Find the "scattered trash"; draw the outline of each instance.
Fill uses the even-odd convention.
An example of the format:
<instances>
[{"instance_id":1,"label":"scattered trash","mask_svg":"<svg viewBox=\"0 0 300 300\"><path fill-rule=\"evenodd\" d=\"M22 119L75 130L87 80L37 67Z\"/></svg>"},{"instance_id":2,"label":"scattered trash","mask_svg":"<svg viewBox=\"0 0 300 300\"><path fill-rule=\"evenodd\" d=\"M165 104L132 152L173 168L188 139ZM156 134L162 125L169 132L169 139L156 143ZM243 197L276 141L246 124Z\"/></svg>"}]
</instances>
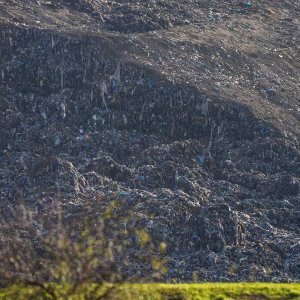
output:
<instances>
[{"instance_id":1,"label":"scattered trash","mask_svg":"<svg viewBox=\"0 0 300 300\"><path fill-rule=\"evenodd\" d=\"M124 197L126 196L126 193L122 191L120 193L119 191L119 196Z\"/></svg>"},{"instance_id":2,"label":"scattered trash","mask_svg":"<svg viewBox=\"0 0 300 300\"><path fill-rule=\"evenodd\" d=\"M271 88L267 88L266 90L267 94L271 95L275 95L276 94L275 90Z\"/></svg>"},{"instance_id":3,"label":"scattered trash","mask_svg":"<svg viewBox=\"0 0 300 300\"><path fill-rule=\"evenodd\" d=\"M243 6L246 7L252 7L253 5L253 3L249 1L247 2L243 2Z\"/></svg>"},{"instance_id":4,"label":"scattered trash","mask_svg":"<svg viewBox=\"0 0 300 300\"><path fill-rule=\"evenodd\" d=\"M197 156L196 159L197 163L202 164L204 163L205 159L203 156Z\"/></svg>"},{"instance_id":5,"label":"scattered trash","mask_svg":"<svg viewBox=\"0 0 300 300\"><path fill-rule=\"evenodd\" d=\"M59 146L61 142L61 133L58 133L55 137L55 143L54 141L55 146Z\"/></svg>"},{"instance_id":6,"label":"scattered trash","mask_svg":"<svg viewBox=\"0 0 300 300\"><path fill-rule=\"evenodd\" d=\"M230 20L231 18L228 14L224 14L223 17L224 20Z\"/></svg>"}]
</instances>

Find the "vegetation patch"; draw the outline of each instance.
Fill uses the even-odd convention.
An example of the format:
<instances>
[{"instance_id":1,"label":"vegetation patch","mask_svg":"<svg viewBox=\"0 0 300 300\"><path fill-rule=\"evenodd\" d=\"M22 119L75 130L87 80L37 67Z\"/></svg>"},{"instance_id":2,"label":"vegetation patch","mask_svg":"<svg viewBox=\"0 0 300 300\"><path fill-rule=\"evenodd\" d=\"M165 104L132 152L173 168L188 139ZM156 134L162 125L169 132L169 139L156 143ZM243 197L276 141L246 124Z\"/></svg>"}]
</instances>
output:
<instances>
[{"instance_id":1,"label":"vegetation patch","mask_svg":"<svg viewBox=\"0 0 300 300\"><path fill-rule=\"evenodd\" d=\"M108 287L111 291L110 295L106 295L104 299L120 299L124 300L128 299L143 300L148 299L161 300L165 299L172 300L188 300L199 299L204 300L208 299L217 300L242 299L248 300L273 299L300 299L300 284L264 283L207 283L203 284L126 284L103 287L104 291ZM23 286L12 286L0 290L0 299L6 300L15 299L64 299L59 297L55 298L37 287L32 288ZM69 295L67 299L73 300L82 299L102 299L103 291L99 290L97 294L87 297L89 287L92 291L94 284L80 288L75 295ZM61 289L62 286L57 285L57 289Z\"/></svg>"}]
</instances>

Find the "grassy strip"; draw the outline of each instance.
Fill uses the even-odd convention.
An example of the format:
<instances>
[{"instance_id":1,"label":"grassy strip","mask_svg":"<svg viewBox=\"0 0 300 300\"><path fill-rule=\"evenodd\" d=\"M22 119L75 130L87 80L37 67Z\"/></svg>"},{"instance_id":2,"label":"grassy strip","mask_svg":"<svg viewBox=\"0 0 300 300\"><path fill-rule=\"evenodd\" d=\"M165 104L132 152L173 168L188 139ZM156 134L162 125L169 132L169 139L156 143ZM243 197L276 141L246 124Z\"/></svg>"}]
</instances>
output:
<instances>
[{"instance_id":1,"label":"grassy strip","mask_svg":"<svg viewBox=\"0 0 300 300\"><path fill-rule=\"evenodd\" d=\"M124 292L119 292L118 295L127 294L128 299L133 299L137 300L142 299L165 299L192 300L201 299L206 300L215 299L213 300L233 299L300 299L300 284L282 284L260 283L207 283L203 284L147 284L124 286ZM121 296L115 295L115 299L127 299Z\"/></svg>"},{"instance_id":2,"label":"grassy strip","mask_svg":"<svg viewBox=\"0 0 300 300\"><path fill-rule=\"evenodd\" d=\"M203 284L126 284L116 288L108 299L123 300L165 300L163 299L172 300L226 300L233 299L256 300L275 299L300 299L300 284L287 284L265 283L207 283ZM8 288L0 290L0 300L31 299L52 299L36 288L23 287L19 286L13 286ZM67 299L73 300L89 299L80 294L73 296L69 296ZM60 299L66 299L63 297Z\"/></svg>"}]
</instances>

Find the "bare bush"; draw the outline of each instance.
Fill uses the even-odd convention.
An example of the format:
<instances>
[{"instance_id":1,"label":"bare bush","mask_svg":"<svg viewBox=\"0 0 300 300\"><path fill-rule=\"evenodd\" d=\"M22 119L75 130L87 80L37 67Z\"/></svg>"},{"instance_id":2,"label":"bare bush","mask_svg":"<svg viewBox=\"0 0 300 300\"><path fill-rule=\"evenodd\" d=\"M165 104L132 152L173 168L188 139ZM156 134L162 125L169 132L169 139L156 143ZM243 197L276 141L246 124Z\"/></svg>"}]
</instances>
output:
<instances>
[{"instance_id":1,"label":"bare bush","mask_svg":"<svg viewBox=\"0 0 300 300\"><path fill-rule=\"evenodd\" d=\"M32 209L28 209L22 203L14 207L10 205L8 217L2 219L1 228L0 277L2 285L7 286L16 284L34 287L35 296L42 295L48 299L71 299L75 295L84 299L107 299L112 291L123 283L129 281L138 281L142 279L150 280L159 277L165 270L165 261L159 253L163 254L167 246L163 243L157 245L153 242L147 232L138 228L137 222L128 222L130 216L123 216L122 206L113 201L101 213L97 212L84 217L79 217L67 220L58 202L56 213L47 217L41 216Z\"/></svg>"}]
</instances>

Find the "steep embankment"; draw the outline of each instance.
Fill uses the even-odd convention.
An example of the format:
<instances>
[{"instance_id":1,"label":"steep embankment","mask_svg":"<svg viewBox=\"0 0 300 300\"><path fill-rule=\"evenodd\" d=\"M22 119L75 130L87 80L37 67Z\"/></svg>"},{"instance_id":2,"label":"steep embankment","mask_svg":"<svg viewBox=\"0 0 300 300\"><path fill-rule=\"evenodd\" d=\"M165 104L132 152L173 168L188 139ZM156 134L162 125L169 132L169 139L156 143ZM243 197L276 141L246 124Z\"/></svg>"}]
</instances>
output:
<instances>
[{"instance_id":1,"label":"steep embankment","mask_svg":"<svg viewBox=\"0 0 300 300\"><path fill-rule=\"evenodd\" d=\"M0 1L0 114L0 188L3 216L10 216L5 205L23 198L28 206L38 203L40 215L52 213L54 200L58 193L69 216L76 215L86 207L98 207L117 197L126 199L127 207L141 218L139 226L147 229L157 240L166 240L168 247L169 271L165 279L191 280L193 273L197 273L201 280L278 280L299 279L299 215L300 165L299 139L300 127L299 70L299 4L285 1L275 4L271 1L148 1L72 1L8 1Z\"/></svg>"}]
</instances>

